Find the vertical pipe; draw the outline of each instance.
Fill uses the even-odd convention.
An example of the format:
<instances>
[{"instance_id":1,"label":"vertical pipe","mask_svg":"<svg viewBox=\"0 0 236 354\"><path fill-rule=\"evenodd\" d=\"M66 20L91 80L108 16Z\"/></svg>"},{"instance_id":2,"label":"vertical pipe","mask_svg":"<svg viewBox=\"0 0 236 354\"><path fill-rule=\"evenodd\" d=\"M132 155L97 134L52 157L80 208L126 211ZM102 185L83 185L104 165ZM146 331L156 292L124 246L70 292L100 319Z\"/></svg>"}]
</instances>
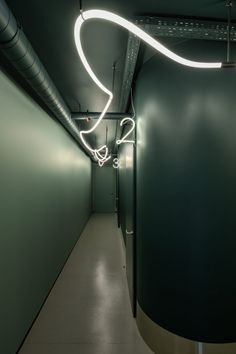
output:
<instances>
[{"instance_id":1,"label":"vertical pipe","mask_svg":"<svg viewBox=\"0 0 236 354\"><path fill-rule=\"evenodd\" d=\"M227 59L226 57L227 62L230 62L230 55L231 49L230 45L231 39L231 17L232 5L232 1L230 0L228 0L226 5L227 7L228 18L227 31Z\"/></svg>"}]
</instances>

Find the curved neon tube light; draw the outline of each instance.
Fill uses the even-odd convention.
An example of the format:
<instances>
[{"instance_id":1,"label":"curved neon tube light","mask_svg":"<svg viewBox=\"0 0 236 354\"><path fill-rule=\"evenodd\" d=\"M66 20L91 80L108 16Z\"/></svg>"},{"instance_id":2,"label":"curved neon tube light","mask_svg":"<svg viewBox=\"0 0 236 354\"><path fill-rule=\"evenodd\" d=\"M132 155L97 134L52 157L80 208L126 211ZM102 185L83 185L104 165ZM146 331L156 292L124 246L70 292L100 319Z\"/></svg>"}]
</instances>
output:
<instances>
[{"instance_id":1,"label":"curved neon tube light","mask_svg":"<svg viewBox=\"0 0 236 354\"><path fill-rule=\"evenodd\" d=\"M81 38L81 29L84 22L91 19L103 19L115 23L131 32L156 50L179 64L195 68L208 69L221 68L223 63L219 62L211 63L194 61L181 57L170 50L137 26L123 18L111 12L102 10L89 10L81 13L76 21L74 29L74 37L78 53L86 70L92 79L101 90L109 96L108 100L101 114L96 122L91 129L80 131L80 138L85 146L99 162L104 164L106 161L110 159L107 146L105 145L98 149L92 149L90 145L86 141L84 136L93 132L100 123L109 108L113 98L113 94L109 89L105 87L95 74L92 69L87 60L82 47ZM101 154L104 149L105 153Z\"/></svg>"},{"instance_id":2,"label":"curved neon tube light","mask_svg":"<svg viewBox=\"0 0 236 354\"><path fill-rule=\"evenodd\" d=\"M123 119L122 120L120 124L120 126L122 126L127 122L131 122L132 126L130 130L124 135L124 137L116 141L116 144L119 145L123 143L135 143L135 141L133 140L127 140L126 138L134 131L135 127L135 122L133 118L128 117Z\"/></svg>"}]
</instances>

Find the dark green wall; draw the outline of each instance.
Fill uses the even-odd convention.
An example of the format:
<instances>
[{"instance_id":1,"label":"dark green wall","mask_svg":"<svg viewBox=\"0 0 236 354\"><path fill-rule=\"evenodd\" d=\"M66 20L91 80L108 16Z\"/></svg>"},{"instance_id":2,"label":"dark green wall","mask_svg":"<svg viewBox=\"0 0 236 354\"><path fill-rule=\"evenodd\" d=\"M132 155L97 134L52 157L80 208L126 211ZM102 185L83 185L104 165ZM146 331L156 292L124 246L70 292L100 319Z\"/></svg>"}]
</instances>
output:
<instances>
[{"instance_id":1,"label":"dark green wall","mask_svg":"<svg viewBox=\"0 0 236 354\"><path fill-rule=\"evenodd\" d=\"M138 77L135 98L137 114L137 221L138 253L138 300L144 312L159 325L176 334L193 340L213 342L227 342L236 341L235 319L236 315L236 216L236 73L236 69L212 70L201 70L184 67L158 55L144 65ZM225 44L193 41L184 43L173 49L191 59L219 61L225 57Z\"/></svg>"},{"instance_id":2,"label":"dark green wall","mask_svg":"<svg viewBox=\"0 0 236 354\"><path fill-rule=\"evenodd\" d=\"M127 218L126 211L126 199L127 189L126 168L126 159L127 153L126 144L121 144L119 148L119 152L118 156L119 160L119 167L118 172L119 176L118 178L119 188L119 192L118 196L119 200L119 211L120 225L122 233L124 240L125 243L126 241L126 216Z\"/></svg>"},{"instance_id":3,"label":"dark green wall","mask_svg":"<svg viewBox=\"0 0 236 354\"><path fill-rule=\"evenodd\" d=\"M134 204L134 180L133 182L134 177L133 173L134 165L133 167L134 161L134 152L133 145L129 143L124 143L119 146L118 155L119 160L118 179L118 184L119 184L118 188L119 194L118 192L119 204L119 213L120 225L125 244L126 242L126 229L130 229L132 222L133 224ZM122 136L124 136L130 128L128 125L123 132ZM128 139L134 139L134 133L127 138Z\"/></svg>"},{"instance_id":4,"label":"dark green wall","mask_svg":"<svg viewBox=\"0 0 236 354\"><path fill-rule=\"evenodd\" d=\"M136 245L135 222L135 170L134 166L135 160L135 144L129 143L124 143L119 145L118 156L119 160L118 179L118 203L119 207L118 209L120 225L125 245L126 270L128 289L129 289L130 301L133 314L136 317ZM130 126L126 126L122 136L130 130ZM135 140L134 133L127 138Z\"/></svg>"},{"instance_id":5,"label":"dark green wall","mask_svg":"<svg viewBox=\"0 0 236 354\"><path fill-rule=\"evenodd\" d=\"M23 92L2 73L0 73L0 354L14 354L19 346L36 315L87 221L91 211L91 164L89 159L80 149L59 123L50 117Z\"/></svg>"}]
</instances>

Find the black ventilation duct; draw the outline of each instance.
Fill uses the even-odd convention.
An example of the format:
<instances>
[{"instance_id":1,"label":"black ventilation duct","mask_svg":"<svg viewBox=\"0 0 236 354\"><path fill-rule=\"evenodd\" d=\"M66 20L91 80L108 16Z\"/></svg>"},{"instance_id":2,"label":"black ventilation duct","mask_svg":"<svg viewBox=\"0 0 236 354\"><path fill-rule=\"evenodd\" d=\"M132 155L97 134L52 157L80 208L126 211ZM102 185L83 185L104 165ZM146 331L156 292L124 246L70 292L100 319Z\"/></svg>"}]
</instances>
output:
<instances>
[{"instance_id":1,"label":"black ventilation duct","mask_svg":"<svg viewBox=\"0 0 236 354\"><path fill-rule=\"evenodd\" d=\"M74 122L71 118L71 112L55 86L24 33L8 6L4 0L0 0L0 48L10 62L15 68L25 79L38 95L50 110L76 140L81 146L81 142L79 134L79 130Z\"/></svg>"}]
</instances>

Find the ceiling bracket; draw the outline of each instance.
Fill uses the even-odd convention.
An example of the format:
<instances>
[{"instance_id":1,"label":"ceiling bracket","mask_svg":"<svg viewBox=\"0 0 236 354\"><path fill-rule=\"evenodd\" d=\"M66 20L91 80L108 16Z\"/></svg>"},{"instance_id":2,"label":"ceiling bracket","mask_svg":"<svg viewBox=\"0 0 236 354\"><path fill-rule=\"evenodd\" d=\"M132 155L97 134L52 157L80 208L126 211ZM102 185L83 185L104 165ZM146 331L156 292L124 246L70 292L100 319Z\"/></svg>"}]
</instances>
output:
<instances>
[{"instance_id":1,"label":"ceiling bracket","mask_svg":"<svg viewBox=\"0 0 236 354\"><path fill-rule=\"evenodd\" d=\"M136 18L135 23L152 36L158 38L174 38L206 40L223 41L231 40L229 42L236 42L236 25L231 23L230 30L228 32L228 23L224 22L203 20L163 17L144 16ZM126 56L126 59L119 104L119 111L124 112L126 111L134 75L141 41L137 37L132 34L129 34Z\"/></svg>"}]
</instances>

